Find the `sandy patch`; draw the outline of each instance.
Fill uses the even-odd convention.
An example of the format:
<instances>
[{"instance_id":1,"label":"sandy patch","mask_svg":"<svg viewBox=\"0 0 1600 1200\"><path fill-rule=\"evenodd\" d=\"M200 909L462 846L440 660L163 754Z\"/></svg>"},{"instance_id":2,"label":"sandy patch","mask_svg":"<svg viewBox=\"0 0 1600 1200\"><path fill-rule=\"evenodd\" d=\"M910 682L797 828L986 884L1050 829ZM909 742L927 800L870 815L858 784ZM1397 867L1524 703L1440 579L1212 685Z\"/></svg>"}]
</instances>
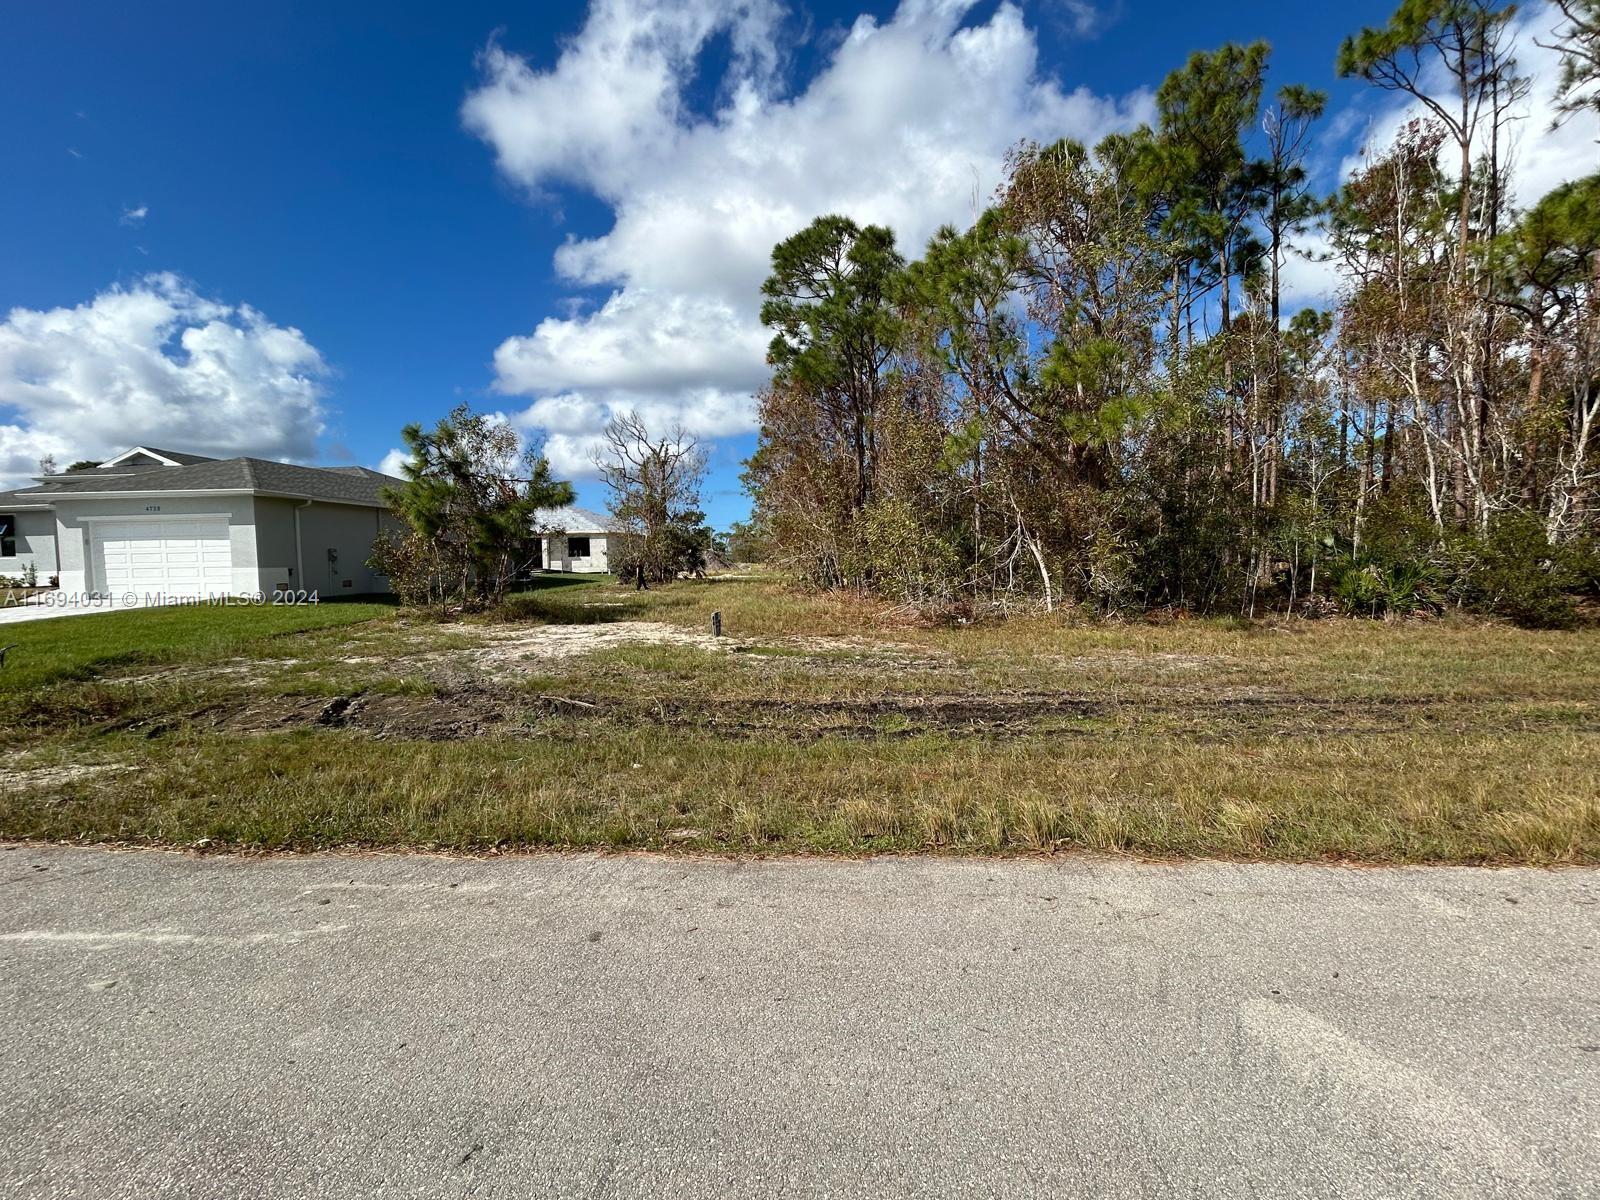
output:
<instances>
[{"instance_id":1,"label":"sandy patch","mask_svg":"<svg viewBox=\"0 0 1600 1200\"><path fill-rule=\"evenodd\" d=\"M724 652L740 649L750 644L742 639L722 637L655 622L617 622L589 625L551 625L495 631L487 634L487 643L470 652L479 663L490 668L537 661L559 660L627 645L683 645Z\"/></svg>"},{"instance_id":2,"label":"sandy patch","mask_svg":"<svg viewBox=\"0 0 1600 1200\"><path fill-rule=\"evenodd\" d=\"M714 652L747 654L756 660L775 651L774 661L808 662L822 669L837 666L840 659L854 658L894 667L937 667L945 657L926 647L854 637L767 637L758 639L729 636L714 637L708 631L646 621L623 621L573 625L563 624L501 630L487 633L487 643L469 652L474 661L488 670L570 658L627 645L683 645Z\"/></svg>"},{"instance_id":3,"label":"sandy patch","mask_svg":"<svg viewBox=\"0 0 1600 1200\"><path fill-rule=\"evenodd\" d=\"M127 764L74 764L18 770L8 773L5 781L8 788L20 791L44 788L112 772L119 772L134 769Z\"/></svg>"}]
</instances>

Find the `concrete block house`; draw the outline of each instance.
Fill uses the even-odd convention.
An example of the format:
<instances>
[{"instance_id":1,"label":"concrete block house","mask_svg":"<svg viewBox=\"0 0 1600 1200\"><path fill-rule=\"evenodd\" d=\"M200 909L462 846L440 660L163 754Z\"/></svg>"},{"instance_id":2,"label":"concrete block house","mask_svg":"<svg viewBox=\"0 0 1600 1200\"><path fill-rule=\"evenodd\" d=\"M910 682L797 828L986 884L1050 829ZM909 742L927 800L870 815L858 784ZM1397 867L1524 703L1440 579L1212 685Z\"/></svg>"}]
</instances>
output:
<instances>
[{"instance_id":1,"label":"concrete block house","mask_svg":"<svg viewBox=\"0 0 1600 1200\"><path fill-rule=\"evenodd\" d=\"M541 567L548 572L603 573L609 570L609 551L613 540L621 532L612 519L583 508L568 506L560 508L538 510L534 522L541 539Z\"/></svg>"},{"instance_id":2,"label":"concrete block house","mask_svg":"<svg viewBox=\"0 0 1600 1200\"><path fill-rule=\"evenodd\" d=\"M380 496L384 487L402 482L362 467L308 467L248 457L223 459L137 446L93 468L36 477L35 485L0 494L0 576L22 576L31 563L41 584L54 577L65 592L156 595L175 598L314 590L324 597L388 592L388 581L365 565L378 534L401 527Z\"/></svg>"}]
</instances>

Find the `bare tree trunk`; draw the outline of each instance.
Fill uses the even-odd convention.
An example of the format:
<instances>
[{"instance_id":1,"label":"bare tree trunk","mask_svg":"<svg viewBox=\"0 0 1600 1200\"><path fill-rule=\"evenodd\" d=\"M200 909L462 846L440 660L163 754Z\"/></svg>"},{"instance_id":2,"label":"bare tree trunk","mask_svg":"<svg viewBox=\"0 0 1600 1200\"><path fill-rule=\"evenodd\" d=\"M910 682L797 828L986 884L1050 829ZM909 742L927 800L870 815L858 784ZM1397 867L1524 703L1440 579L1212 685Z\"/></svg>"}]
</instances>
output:
<instances>
[{"instance_id":1,"label":"bare tree trunk","mask_svg":"<svg viewBox=\"0 0 1600 1200\"><path fill-rule=\"evenodd\" d=\"M1038 539L1029 535L1027 539L1027 544L1034 558L1040 574L1043 585L1046 608L1047 612L1053 613L1054 605L1051 578Z\"/></svg>"},{"instance_id":2,"label":"bare tree trunk","mask_svg":"<svg viewBox=\"0 0 1600 1200\"><path fill-rule=\"evenodd\" d=\"M1539 415L1542 408L1543 377L1545 360L1542 329L1536 321L1530 332L1529 352L1529 382L1527 398L1526 427L1522 450L1521 476L1522 480L1521 499L1530 511L1538 505L1538 481L1537 476L1539 449L1537 430Z\"/></svg>"}]
</instances>

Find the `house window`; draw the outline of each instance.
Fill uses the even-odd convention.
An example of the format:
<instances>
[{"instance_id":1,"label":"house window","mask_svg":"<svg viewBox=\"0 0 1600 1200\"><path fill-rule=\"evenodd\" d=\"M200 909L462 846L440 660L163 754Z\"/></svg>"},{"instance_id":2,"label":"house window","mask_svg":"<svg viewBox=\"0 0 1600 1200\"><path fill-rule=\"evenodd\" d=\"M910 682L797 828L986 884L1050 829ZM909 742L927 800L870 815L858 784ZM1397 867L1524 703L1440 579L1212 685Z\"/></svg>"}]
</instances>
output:
<instances>
[{"instance_id":1,"label":"house window","mask_svg":"<svg viewBox=\"0 0 1600 1200\"><path fill-rule=\"evenodd\" d=\"M569 558L586 558L590 556L590 537L569 537L567 541Z\"/></svg>"},{"instance_id":2,"label":"house window","mask_svg":"<svg viewBox=\"0 0 1600 1200\"><path fill-rule=\"evenodd\" d=\"M16 518L12 515L0 515L0 558L15 558L17 553L16 542Z\"/></svg>"}]
</instances>

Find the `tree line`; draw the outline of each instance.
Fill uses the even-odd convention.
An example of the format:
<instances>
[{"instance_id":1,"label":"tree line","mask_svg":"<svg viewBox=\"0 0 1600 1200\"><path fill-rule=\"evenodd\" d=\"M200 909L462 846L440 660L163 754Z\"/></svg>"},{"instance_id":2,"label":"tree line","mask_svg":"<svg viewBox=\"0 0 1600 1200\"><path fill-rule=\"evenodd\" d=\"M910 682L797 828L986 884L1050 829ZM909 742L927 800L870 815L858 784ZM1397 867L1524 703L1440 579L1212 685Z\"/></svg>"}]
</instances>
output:
<instances>
[{"instance_id":1,"label":"tree line","mask_svg":"<svg viewBox=\"0 0 1600 1200\"><path fill-rule=\"evenodd\" d=\"M1343 610L1376 614L1460 603L1543 625L1571 622L1574 598L1597 588L1600 397L1600 154L1531 208L1519 209L1509 186L1512 125L1529 85L1517 66L1512 7L1485 0L1406 0L1385 26L1356 33L1338 49L1337 72L1406 97L1419 113L1328 197L1314 192L1305 161L1327 98L1298 84L1269 87L1270 47L1261 42L1194 54L1158 88L1155 123L1097 143L1019 144L991 205L969 228L941 228L916 262L903 260L890 229L827 215L775 247L760 318L772 330L770 382L759 398L760 440L745 475L756 509L740 540L758 539L768 557L812 585L868 591L919 603L989 606L1181 607L1207 611ZM1600 116L1600 0L1560 0L1561 120ZM1297 245L1324 244L1342 282L1331 307L1285 312L1285 275Z\"/></svg>"}]
</instances>

